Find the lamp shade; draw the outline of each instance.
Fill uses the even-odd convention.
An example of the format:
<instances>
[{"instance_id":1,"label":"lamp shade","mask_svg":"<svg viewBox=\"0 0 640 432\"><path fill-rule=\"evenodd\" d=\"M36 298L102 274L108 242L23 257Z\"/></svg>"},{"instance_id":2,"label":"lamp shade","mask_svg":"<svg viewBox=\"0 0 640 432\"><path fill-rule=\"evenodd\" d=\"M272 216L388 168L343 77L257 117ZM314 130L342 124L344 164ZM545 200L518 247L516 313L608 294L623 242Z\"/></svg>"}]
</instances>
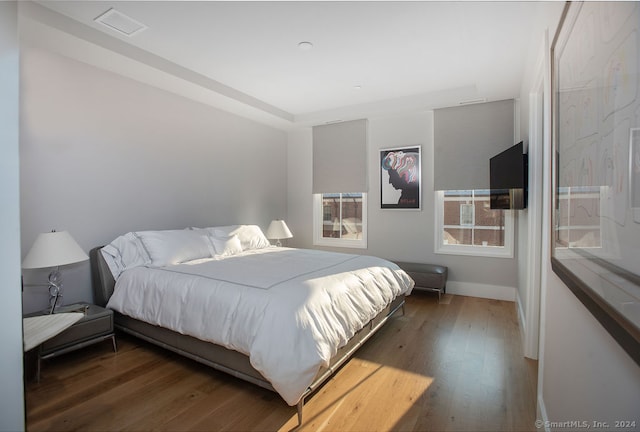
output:
<instances>
[{"instance_id":1,"label":"lamp shade","mask_svg":"<svg viewBox=\"0 0 640 432\"><path fill-rule=\"evenodd\" d=\"M267 239L281 239L292 238L293 236L286 224L283 220L273 220L270 224L267 230L266 235Z\"/></svg>"},{"instance_id":2,"label":"lamp shade","mask_svg":"<svg viewBox=\"0 0 640 432\"><path fill-rule=\"evenodd\" d=\"M39 234L30 250L22 262L22 268L27 269L31 269L53 267L61 266L83 261L89 258L67 231L54 231L49 233L43 233Z\"/></svg>"}]
</instances>

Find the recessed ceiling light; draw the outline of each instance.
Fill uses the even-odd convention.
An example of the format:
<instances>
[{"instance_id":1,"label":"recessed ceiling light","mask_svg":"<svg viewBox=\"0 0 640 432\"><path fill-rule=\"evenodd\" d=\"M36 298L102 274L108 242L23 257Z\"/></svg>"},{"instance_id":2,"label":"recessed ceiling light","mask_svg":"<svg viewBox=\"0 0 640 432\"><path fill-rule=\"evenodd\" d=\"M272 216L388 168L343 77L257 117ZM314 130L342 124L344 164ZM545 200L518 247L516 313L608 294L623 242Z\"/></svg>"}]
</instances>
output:
<instances>
[{"instance_id":1,"label":"recessed ceiling light","mask_svg":"<svg viewBox=\"0 0 640 432\"><path fill-rule=\"evenodd\" d=\"M307 41L302 41L304 42L300 42L298 45L299 50L303 51L307 51L312 49L313 48L313 44L312 43Z\"/></svg>"}]
</instances>

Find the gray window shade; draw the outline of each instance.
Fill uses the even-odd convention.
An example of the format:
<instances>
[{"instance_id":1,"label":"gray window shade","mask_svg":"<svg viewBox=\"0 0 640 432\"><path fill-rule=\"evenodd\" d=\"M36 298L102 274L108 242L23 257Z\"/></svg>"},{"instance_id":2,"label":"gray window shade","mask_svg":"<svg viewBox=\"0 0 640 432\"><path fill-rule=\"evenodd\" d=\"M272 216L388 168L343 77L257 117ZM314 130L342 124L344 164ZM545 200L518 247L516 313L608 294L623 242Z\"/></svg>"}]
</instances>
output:
<instances>
[{"instance_id":1,"label":"gray window shade","mask_svg":"<svg viewBox=\"0 0 640 432\"><path fill-rule=\"evenodd\" d=\"M367 120L363 119L313 127L313 193L362 192L367 192Z\"/></svg>"},{"instance_id":2,"label":"gray window shade","mask_svg":"<svg viewBox=\"0 0 640 432\"><path fill-rule=\"evenodd\" d=\"M500 101L434 110L434 190L445 190L489 189L489 159L514 144L514 100Z\"/></svg>"}]
</instances>

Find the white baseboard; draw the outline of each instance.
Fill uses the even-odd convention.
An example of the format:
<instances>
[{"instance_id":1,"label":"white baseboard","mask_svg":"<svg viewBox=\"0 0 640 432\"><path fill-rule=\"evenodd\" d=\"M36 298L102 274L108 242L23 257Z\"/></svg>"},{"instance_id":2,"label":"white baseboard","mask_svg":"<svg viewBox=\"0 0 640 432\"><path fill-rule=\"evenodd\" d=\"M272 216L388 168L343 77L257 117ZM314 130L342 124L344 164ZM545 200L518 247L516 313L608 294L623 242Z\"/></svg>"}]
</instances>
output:
<instances>
[{"instance_id":1,"label":"white baseboard","mask_svg":"<svg viewBox=\"0 0 640 432\"><path fill-rule=\"evenodd\" d=\"M476 297L510 301L515 301L516 297L516 288L514 287L501 286L466 282L448 281L446 287L446 292L450 294Z\"/></svg>"}]
</instances>

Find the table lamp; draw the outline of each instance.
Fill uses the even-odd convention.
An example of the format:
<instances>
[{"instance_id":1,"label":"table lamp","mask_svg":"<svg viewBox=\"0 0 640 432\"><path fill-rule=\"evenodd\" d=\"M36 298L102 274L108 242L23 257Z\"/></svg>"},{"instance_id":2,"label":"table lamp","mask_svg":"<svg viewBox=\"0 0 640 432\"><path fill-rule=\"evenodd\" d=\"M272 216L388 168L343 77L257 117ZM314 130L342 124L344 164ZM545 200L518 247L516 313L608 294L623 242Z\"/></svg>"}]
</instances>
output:
<instances>
[{"instance_id":1,"label":"table lamp","mask_svg":"<svg viewBox=\"0 0 640 432\"><path fill-rule=\"evenodd\" d=\"M267 230L266 235L267 239L276 239L276 246L280 247L281 245L280 239L292 238L293 236L286 224L283 220L273 220L270 224Z\"/></svg>"},{"instance_id":2,"label":"table lamp","mask_svg":"<svg viewBox=\"0 0 640 432\"><path fill-rule=\"evenodd\" d=\"M49 300L51 308L49 314L53 313L58 304L59 298L62 297L62 278L58 267L87 260L89 258L67 231L61 231L59 232L55 230L49 233L43 233L39 234L30 250L22 262L22 269L33 269L55 267L48 277L48 288L50 296Z\"/></svg>"}]
</instances>

